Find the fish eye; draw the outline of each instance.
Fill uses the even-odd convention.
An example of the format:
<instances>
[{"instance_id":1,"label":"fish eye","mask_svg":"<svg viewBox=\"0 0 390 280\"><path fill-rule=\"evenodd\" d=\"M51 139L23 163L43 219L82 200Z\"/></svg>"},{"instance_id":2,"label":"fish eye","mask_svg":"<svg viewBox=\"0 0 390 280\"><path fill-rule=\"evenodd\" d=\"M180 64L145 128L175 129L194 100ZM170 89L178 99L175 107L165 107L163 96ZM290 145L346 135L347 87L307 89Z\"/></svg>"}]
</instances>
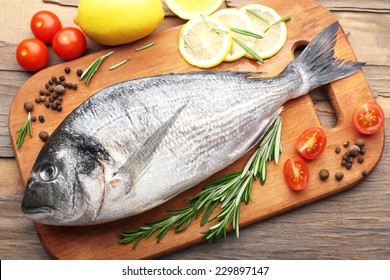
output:
<instances>
[{"instance_id":1,"label":"fish eye","mask_svg":"<svg viewBox=\"0 0 390 280\"><path fill-rule=\"evenodd\" d=\"M57 176L58 172L58 170L56 166L52 164L47 164L42 167L40 172L40 176L42 180L47 182L50 181L54 180Z\"/></svg>"}]
</instances>

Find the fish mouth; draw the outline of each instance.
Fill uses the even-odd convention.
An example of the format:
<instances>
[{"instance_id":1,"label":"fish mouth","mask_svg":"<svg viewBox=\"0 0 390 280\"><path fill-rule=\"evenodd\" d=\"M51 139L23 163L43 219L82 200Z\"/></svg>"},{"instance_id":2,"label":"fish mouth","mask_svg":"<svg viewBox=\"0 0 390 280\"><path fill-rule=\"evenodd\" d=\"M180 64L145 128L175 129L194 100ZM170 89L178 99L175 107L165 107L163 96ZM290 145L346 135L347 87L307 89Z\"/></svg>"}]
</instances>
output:
<instances>
[{"instance_id":1,"label":"fish mouth","mask_svg":"<svg viewBox=\"0 0 390 280\"><path fill-rule=\"evenodd\" d=\"M43 207L29 208L23 208L22 206L22 211L29 219L34 220L40 220L55 216L54 215L55 211L55 210L51 208L46 206L41 206Z\"/></svg>"}]
</instances>

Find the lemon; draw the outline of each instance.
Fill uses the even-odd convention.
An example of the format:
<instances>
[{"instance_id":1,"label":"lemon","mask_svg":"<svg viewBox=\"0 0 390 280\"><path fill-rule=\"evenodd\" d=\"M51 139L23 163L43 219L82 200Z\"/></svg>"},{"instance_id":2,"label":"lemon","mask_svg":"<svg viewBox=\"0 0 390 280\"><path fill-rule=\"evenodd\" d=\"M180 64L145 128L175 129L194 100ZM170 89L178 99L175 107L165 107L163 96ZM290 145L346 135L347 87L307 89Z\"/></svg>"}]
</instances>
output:
<instances>
[{"instance_id":1,"label":"lemon","mask_svg":"<svg viewBox=\"0 0 390 280\"><path fill-rule=\"evenodd\" d=\"M214 17L206 16L199 16L188 21L181 29L179 40L179 50L184 59L190 64L202 68L210 68L219 64L223 61L230 52L232 45L232 35L229 27L225 25L222 21Z\"/></svg>"},{"instance_id":2,"label":"lemon","mask_svg":"<svg viewBox=\"0 0 390 280\"><path fill-rule=\"evenodd\" d=\"M165 2L171 11L181 18L186 19L191 19L198 16L202 14L203 16L209 15L218 9L222 4L225 0L165 0Z\"/></svg>"},{"instance_id":3,"label":"lemon","mask_svg":"<svg viewBox=\"0 0 390 280\"><path fill-rule=\"evenodd\" d=\"M248 46L258 53L260 57L264 59L269 58L277 54L284 45L286 41L287 37L287 28L284 22L276 23L283 18L279 15L276 11L269 7L258 4L249 4L239 9L244 12L245 12L250 19L254 28L253 32L257 33L263 37L263 39L252 39ZM250 58L254 57L247 53L245 56Z\"/></svg>"},{"instance_id":4,"label":"lemon","mask_svg":"<svg viewBox=\"0 0 390 280\"><path fill-rule=\"evenodd\" d=\"M144 37L151 33L157 27L164 17L164 12L160 0L114 0L110 1L102 0L80 0L78 7L78 11L74 21L89 38L101 44L112 46L129 43Z\"/></svg>"},{"instance_id":5,"label":"lemon","mask_svg":"<svg viewBox=\"0 0 390 280\"><path fill-rule=\"evenodd\" d=\"M220 19L231 28L235 28L247 31L252 31L253 29L251 21L247 15L237 9L230 8L228 9L223 9L216 12L211 15ZM227 56L226 55L225 61L231 62L237 60L245 55L246 51L240 46L235 42L233 40L233 44L231 50ZM238 39L246 45L253 41L252 37L246 36L238 33L232 32L233 38Z\"/></svg>"}]
</instances>

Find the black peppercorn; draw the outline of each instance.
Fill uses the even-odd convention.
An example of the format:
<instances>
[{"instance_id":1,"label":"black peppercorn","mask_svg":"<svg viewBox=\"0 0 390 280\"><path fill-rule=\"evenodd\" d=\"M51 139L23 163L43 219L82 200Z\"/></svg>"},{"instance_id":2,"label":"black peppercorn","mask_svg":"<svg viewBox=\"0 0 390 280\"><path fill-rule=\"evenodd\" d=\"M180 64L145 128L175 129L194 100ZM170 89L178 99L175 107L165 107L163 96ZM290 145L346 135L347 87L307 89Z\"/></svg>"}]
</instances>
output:
<instances>
[{"instance_id":1,"label":"black peppercorn","mask_svg":"<svg viewBox=\"0 0 390 280\"><path fill-rule=\"evenodd\" d=\"M42 97L42 95L45 95L45 91L41 89L40 91L39 89L39 93Z\"/></svg>"},{"instance_id":2,"label":"black peppercorn","mask_svg":"<svg viewBox=\"0 0 390 280\"><path fill-rule=\"evenodd\" d=\"M31 119L32 122L36 122L37 118L34 116L32 116Z\"/></svg>"},{"instance_id":3,"label":"black peppercorn","mask_svg":"<svg viewBox=\"0 0 390 280\"><path fill-rule=\"evenodd\" d=\"M60 81L65 81L65 76L61 75L59 78Z\"/></svg>"},{"instance_id":4,"label":"black peppercorn","mask_svg":"<svg viewBox=\"0 0 390 280\"><path fill-rule=\"evenodd\" d=\"M72 83L67 83L66 86L67 88L72 89Z\"/></svg>"},{"instance_id":5,"label":"black peppercorn","mask_svg":"<svg viewBox=\"0 0 390 280\"><path fill-rule=\"evenodd\" d=\"M69 74L71 71L70 67L65 67L64 70L66 74Z\"/></svg>"},{"instance_id":6,"label":"black peppercorn","mask_svg":"<svg viewBox=\"0 0 390 280\"><path fill-rule=\"evenodd\" d=\"M341 151L340 147L336 147L335 151L336 153L340 153Z\"/></svg>"},{"instance_id":7,"label":"black peppercorn","mask_svg":"<svg viewBox=\"0 0 390 280\"><path fill-rule=\"evenodd\" d=\"M319 176L322 181L323 181L327 179L328 179L329 175L329 171L326 169L322 169L321 171L320 169Z\"/></svg>"},{"instance_id":8,"label":"black peppercorn","mask_svg":"<svg viewBox=\"0 0 390 280\"><path fill-rule=\"evenodd\" d=\"M34 107L34 104L32 102L28 101L29 102L25 102L24 105L24 109L28 112L32 112Z\"/></svg>"},{"instance_id":9,"label":"black peppercorn","mask_svg":"<svg viewBox=\"0 0 390 280\"><path fill-rule=\"evenodd\" d=\"M341 164L342 166L346 166L347 162L346 160L342 160Z\"/></svg>"},{"instance_id":10,"label":"black peppercorn","mask_svg":"<svg viewBox=\"0 0 390 280\"><path fill-rule=\"evenodd\" d=\"M59 97L58 99L59 101L63 101L63 97Z\"/></svg>"},{"instance_id":11,"label":"black peppercorn","mask_svg":"<svg viewBox=\"0 0 390 280\"><path fill-rule=\"evenodd\" d=\"M49 137L49 134L45 131L41 131L39 134L39 138L44 142L46 142Z\"/></svg>"},{"instance_id":12,"label":"black peppercorn","mask_svg":"<svg viewBox=\"0 0 390 280\"><path fill-rule=\"evenodd\" d=\"M349 171L352 167L352 163L348 162L347 161L346 167Z\"/></svg>"},{"instance_id":13,"label":"black peppercorn","mask_svg":"<svg viewBox=\"0 0 390 280\"><path fill-rule=\"evenodd\" d=\"M40 97L40 101L43 102L47 101L46 100L46 98L44 97Z\"/></svg>"},{"instance_id":14,"label":"black peppercorn","mask_svg":"<svg viewBox=\"0 0 390 280\"><path fill-rule=\"evenodd\" d=\"M57 104L53 103L52 102L51 107L54 111L55 110L57 109Z\"/></svg>"},{"instance_id":15,"label":"black peppercorn","mask_svg":"<svg viewBox=\"0 0 390 280\"><path fill-rule=\"evenodd\" d=\"M364 155L366 151L363 147L360 152L361 155Z\"/></svg>"},{"instance_id":16,"label":"black peppercorn","mask_svg":"<svg viewBox=\"0 0 390 280\"><path fill-rule=\"evenodd\" d=\"M84 72L80 69L78 69L76 73L78 77L79 76L80 77L83 73Z\"/></svg>"},{"instance_id":17,"label":"black peppercorn","mask_svg":"<svg viewBox=\"0 0 390 280\"><path fill-rule=\"evenodd\" d=\"M348 157L347 162L348 163L353 163L353 157Z\"/></svg>"},{"instance_id":18,"label":"black peppercorn","mask_svg":"<svg viewBox=\"0 0 390 280\"><path fill-rule=\"evenodd\" d=\"M363 163L364 162L364 158L363 157L359 157L358 160L359 163Z\"/></svg>"},{"instance_id":19,"label":"black peppercorn","mask_svg":"<svg viewBox=\"0 0 390 280\"><path fill-rule=\"evenodd\" d=\"M57 78L56 76L52 76L51 80L52 78L52 82L53 80L54 82L58 79Z\"/></svg>"},{"instance_id":20,"label":"black peppercorn","mask_svg":"<svg viewBox=\"0 0 390 280\"><path fill-rule=\"evenodd\" d=\"M335 173L335 177L337 181L341 181L343 179L344 175L342 171L338 171Z\"/></svg>"},{"instance_id":21,"label":"black peppercorn","mask_svg":"<svg viewBox=\"0 0 390 280\"><path fill-rule=\"evenodd\" d=\"M45 120L44 116L40 115L38 118L41 123L43 123Z\"/></svg>"},{"instance_id":22,"label":"black peppercorn","mask_svg":"<svg viewBox=\"0 0 390 280\"><path fill-rule=\"evenodd\" d=\"M73 84L72 87L73 90L76 90L78 88L77 84Z\"/></svg>"},{"instance_id":23,"label":"black peppercorn","mask_svg":"<svg viewBox=\"0 0 390 280\"><path fill-rule=\"evenodd\" d=\"M360 138L358 139L357 139L355 144L359 147L361 148L364 147L365 143L366 142L362 139Z\"/></svg>"},{"instance_id":24,"label":"black peppercorn","mask_svg":"<svg viewBox=\"0 0 390 280\"><path fill-rule=\"evenodd\" d=\"M350 155L353 157L357 156L360 152L361 151L360 147L356 145L352 145L350 148Z\"/></svg>"},{"instance_id":25,"label":"black peppercorn","mask_svg":"<svg viewBox=\"0 0 390 280\"><path fill-rule=\"evenodd\" d=\"M49 102L54 102L54 98L52 97L50 97L49 100Z\"/></svg>"},{"instance_id":26,"label":"black peppercorn","mask_svg":"<svg viewBox=\"0 0 390 280\"><path fill-rule=\"evenodd\" d=\"M54 93L52 97L56 100L58 98L58 94L56 93Z\"/></svg>"},{"instance_id":27,"label":"black peppercorn","mask_svg":"<svg viewBox=\"0 0 390 280\"><path fill-rule=\"evenodd\" d=\"M47 83L45 85L46 90L47 89L51 86Z\"/></svg>"},{"instance_id":28,"label":"black peppercorn","mask_svg":"<svg viewBox=\"0 0 390 280\"><path fill-rule=\"evenodd\" d=\"M46 101L45 104L45 105L48 109L50 106L50 101Z\"/></svg>"},{"instance_id":29,"label":"black peppercorn","mask_svg":"<svg viewBox=\"0 0 390 280\"><path fill-rule=\"evenodd\" d=\"M48 91L46 91L45 94L46 96L50 96L52 94Z\"/></svg>"},{"instance_id":30,"label":"black peppercorn","mask_svg":"<svg viewBox=\"0 0 390 280\"><path fill-rule=\"evenodd\" d=\"M367 171L363 171L362 174L363 177L365 177L369 174L368 173Z\"/></svg>"},{"instance_id":31,"label":"black peppercorn","mask_svg":"<svg viewBox=\"0 0 390 280\"><path fill-rule=\"evenodd\" d=\"M48 89L49 92L53 92L54 91L54 87L52 86L51 85Z\"/></svg>"},{"instance_id":32,"label":"black peppercorn","mask_svg":"<svg viewBox=\"0 0 390 280\"><path fill-rule=\"evenodd\" d=\"M63 103L60 101L56 101L55 105L56 104L57 105L61 105Z\"/></svg>"},{"instance_id":33,"label":"black peppercorn","mask_svg":"<svg viewBox=\"0 0 390 280\"><path fill-rule=\"evenodd\" d=\"M36 104L37 103L41 103L39 102L41 101L39 97L35 99Z\"/></svg>"},{"instance_id":34,"label":"black peppercorn","mask_svg":"<svg viewBox=\"0 0 390 280\"><path fill-rule=\"evenodd\" d=\"M57 106L57 111L62 111L62 106L60 105Z\"/></svg>"},{"instance_id":35,"label":"black peppercorn","mask_svg":"<svg viewBox=\"0 0 390 280\"><path fill-rule=\"evenodd\" d=\"M350 143L347 139L343 144L343 145L345 148L349 146Z\"/></svg>"},{"instance_id":36,"label":"black peppercorn","mask_svg":"<svg viewBox=\"0 0 390 280\"><path fill-rule=\"evenodd\" d=\"M54 81L53 83L53 80L49 80L48 83L49 85L53 85Z\"/></svg>"}]
</instances>

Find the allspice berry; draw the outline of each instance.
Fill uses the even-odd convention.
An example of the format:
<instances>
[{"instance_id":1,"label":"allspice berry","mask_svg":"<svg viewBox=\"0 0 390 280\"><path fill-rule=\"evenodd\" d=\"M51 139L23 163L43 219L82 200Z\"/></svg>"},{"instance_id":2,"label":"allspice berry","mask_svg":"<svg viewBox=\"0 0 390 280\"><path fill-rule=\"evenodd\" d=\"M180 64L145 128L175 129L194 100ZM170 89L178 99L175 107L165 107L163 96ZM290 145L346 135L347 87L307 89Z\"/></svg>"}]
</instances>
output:
<instances>
[{"instance_id":1,"label":"allspice berry","mask_svg":"<svg viewBox=\"0 0 390 280\"><path fill-rule=\"evenodd\" d=\"M55 92L59 95L61 95L65 93L65 87L62 85L57 85L55 88Z\"/></svg>"},{"instance_id":2,"label":"allspice berry","mask_svg":"<svg viewBox=\"0 0 390 280\"><path fill-rule=\"evenodd\" d=\"M328 179L329 177L329 171L326 169L321 169L319 173L319 176L322 181L324 181Z\"/></svg>"},{"instance_id":3,"label":"allspice berry","mask_svg":"<svg viewBox=\"0 0 390 280\"><path fill-rule=\"evenodd\" d=\"M32 112L34 107L34 103L29 101L27 102L25 102L24 105L24 109L28 112Z\"/></svg>"},{"instance_id":4,"label":"allspice berry","mask_svg":"<svg viewBox=\"0 0 390 280\"><path fill-rule=\"evenodd\" d=\"M335 173L335 177L337 181L341 181L343 179L344 175L342 171L338 171Z\"/></svg>"},{"instance_id":5,"label":"allspice berry","mask_svg":"<svg viewBox=\"0 0 390 280\"><path fill-rule=\"evenodd\" d=\"M49 136L48 132L44 131L41 131L39 134L39 138L44 142L46 142L49 137Z\"/></svg>"}]
</instances>

